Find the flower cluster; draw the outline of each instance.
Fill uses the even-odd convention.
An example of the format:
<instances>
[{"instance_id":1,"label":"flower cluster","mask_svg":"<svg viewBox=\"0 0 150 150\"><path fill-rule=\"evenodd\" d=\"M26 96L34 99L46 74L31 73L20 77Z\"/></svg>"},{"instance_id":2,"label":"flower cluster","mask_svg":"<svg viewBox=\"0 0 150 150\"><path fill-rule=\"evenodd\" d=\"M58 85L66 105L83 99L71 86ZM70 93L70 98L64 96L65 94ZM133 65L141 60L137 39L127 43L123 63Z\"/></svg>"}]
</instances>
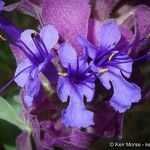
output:
<instances>
[{"instance_id":1,"label":"flower cluster","mask_svg":"<svg viewBox=\"0 0 150 150\"><path fill-rule=\"evenodd\" d=\"M87 127L94 124L93 119L93 113L85 108L84 102L91 102L93 99L95 91L95 80L99 79L100 81L107 90L113 88L113 94L109 101L116 111L123 112L130 108L132 103L137 102L141 99L141 89L134 83L128 82L126 78L129 78L132 72L132 65L134 60L128 54L130 50L134 47L136 43L132 43L130 44L126 38L122 36L119 26L115 21L108 21L101 26L98 33L98 41L97 45L92 45L87 39L80 35L77 38L79 43L84 50L84 54L79 56L76 51L69 43L65 42L57 46L59 37L56 28L50 25L44 26L39 33L33 30L29 29L22 32L20 38L13 44L21 50L25 56L24 60L18 65L14 78L15 82L21 87L24 88L25 93L24 96L24 100L27 106L32 106L37 95L39 95L40 91L43 88L40 79L41 72L48 80L52 85L57 83L57 90L58 96L62 102L67 102L69 99L69 103L67 107L62 113L62 120L65 125L68 126L80 128L81 127ZM61 71L58 71L54 65L53 61L54 57L54 54L52 54L52 49L57 49L54 47L58 47L57 55ZM92 60L87 61L89 57Z\"/></svg>"},{"instance_id":2,"label":"flower cluster","mask_svg":"<svg viewBox=\"0 0 150 150\"><path fill-rule=\"evenodd\" d=\"M141 33L139 28L141 24L137 20L136 37L132 32L127 25L132 16L130 15L135 13L135 17L142 10L146 11L143 16L150 16L150 9L144 6L140 7L139 11L134 10L126 16L121 17L117 21L113 19L108 19L109 13L109 9L111 9L120 1L115 1L114 5L104 0L99 0L91 1L91 11L88 1L72 0L39 1L21 0L19 3L4 7L4 2L0 0L0 11L11 11L15 9L20 10L37 18L40 23L39 32L29 29L22 32L0 16L0 30L7 35L7 39L0 34L0 39L6 43L10 44L12 50L17 60L17 67L13 79L0 90L0 94L14 80L21 89L21 99L29 118L37 137L41 137L39 133L41 128L41 123L49 134L45 133L46 141L52 145L56 142L61 143L58 139L53 141L51 137L60 135L56 132L56 122L61 120L59 128L65 125L60 134L64 133L63 129L67 127L76 128L83 128L100 126L97 122L106 121L109 116L116 114L116 123L121 129L123 114L126 110L130 109L133 103L139 102L142 98L141 89L139 85L131 80L134 64L139 61L143 61L149 59L149 49L141 55L139 55L142 46L148 44L150 37L150 30ZM43 107L56 111L50 120L41 122L37 115ZM96 100L101 101L96 96L101 94L98 88L105 88L107 94L111 96L103 104L99 103L94 103ZM104 114L102 115L97 112L104 109L111 115ZM93 18L89 19L90 13L97 16L97 19ZM101 4L104 4L104 12L101 11L102 7ZM37 117L36 119L31 117L33 114ZM97 129L93 129L95 133ZM99 4L101 9L98 8ZM45 104L49 103L46 107ZM105 124L110 124L110 122Z\"/></svg>"}]
</instances>

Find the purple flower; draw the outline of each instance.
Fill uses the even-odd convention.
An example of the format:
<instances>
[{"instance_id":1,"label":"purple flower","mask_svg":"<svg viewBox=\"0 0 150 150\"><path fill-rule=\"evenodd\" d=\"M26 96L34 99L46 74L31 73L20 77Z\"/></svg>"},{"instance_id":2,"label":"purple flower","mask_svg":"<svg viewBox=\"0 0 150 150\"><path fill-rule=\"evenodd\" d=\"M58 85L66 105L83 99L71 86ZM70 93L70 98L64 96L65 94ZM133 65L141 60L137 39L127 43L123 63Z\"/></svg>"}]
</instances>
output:
<instances>
[{"instance_id":1,"label":"purple flower","mask_svg":"<svg viewBox=\"0 0 150 150\"><path fill-rule=\"evenodd\" d=\"M121 36L120 29L118 25L115 21L111 20L101 25L101 28L99 25L99 32L97 36L99 42L97 47L92 45L92 44L82 37L79 37L80 44L84 47L86 48L88 55L92 58L91 67L92 71L97 74L99 74L98 78L102 83L108 91L111 87L111 83L113 86L113 92L114 92L110 100L110 104L114 107L114 109L120 112L124 112L132 106L130 105L134 102L138 102L141 98L141 89L135 84L129 82L125 79L130 77L132 70L132 66L133 60L129 57L128 53L130 48L132 48L136 43L129 45L128 46L128 42L124 39L122 43L121 38Z\"/></svg>"},{"instance_id":2,"label":"purple flower","mask_svg":"<svg viewBox=\"0 0 150 150\"><path fill-rule=\"evenodd\" d=\"M85 96L87 102L89 102L93 99L95 87L94 80L95 80L92 74L88 73L89 67L86 61L85 57L78 57L76 52L74 48L70 45L67 43L63 43L58 50L58 53L61 64L66 68L66 73L57 73L59 74L58 85L57 89L59 98L62 102L66 102L69 98L69 104L67 108L63 111L62 116L62 120L65 125L68 126L80 128L81 127L87 127L93 124L93 113L85 108L84 102L84 98Z\"/></svg>"},{"instance_id":3,"label":"purple flower","mask_svg":"<svg viewBox=\"0 0 150 150\"><path fill-rule=\"evenodd\" d=\"M25 96L24 97L26 102L28 106L31 106L33 101L34 97L38 95L41 87L41 83L39 77L39 73L43 73L49 80L52 84L53 83L57 82L55 80L57 76L57 73L55 68L53 64L52 63L52 58L53 58L52 54L50 50L55 46L58 40L58 35L57 31L53 26L49 25L47 25L41 29L40 34L36 33L34 30L30 30L30 29L24 31L21 35L19 43L17 46L22 50L26 57L18 66L15 73L15 81L20 87L24 87L26 92Z\"/></svg>"},{"instance_id":4,"label":"purple flower","mask_svg":"<svg viewBox=\"0 0 150 150\"><path fill-rule=\"evenodd\" d=\"M2 10L5 4L5 2L1 0L0 1L0 12Z\"/></svg>"}]
</instances>

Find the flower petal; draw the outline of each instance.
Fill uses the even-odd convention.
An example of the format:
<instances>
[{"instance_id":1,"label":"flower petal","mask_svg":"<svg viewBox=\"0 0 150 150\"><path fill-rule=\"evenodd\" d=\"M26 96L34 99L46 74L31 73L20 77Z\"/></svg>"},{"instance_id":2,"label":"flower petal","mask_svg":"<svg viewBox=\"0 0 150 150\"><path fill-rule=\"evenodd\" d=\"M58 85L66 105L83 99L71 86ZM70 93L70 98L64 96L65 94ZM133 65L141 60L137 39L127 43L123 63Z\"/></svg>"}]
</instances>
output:
<instances>
[{"instance_id":1,"label":"flower petal","mask_svg":"<svg viewBox=\"0 0 150 150\"><path fill-rule=\"evenodd\" d=\"M4 2L1 0L0 1L0 11L4 8L5 2Z\"/></svg>"},{"instance_id":2,"label":"flower petal","mask_svg":"<svg viewBox=\"0 0 150 150\"><path fill-rule=\"evenodd\" d=\"M131 107L131 104L135 102L139 102L139 101L141 98L141 91L140 86L139 88L136 84L127 82L126 80L123 81L119 83L120 84L118 87L118 84L114 84L113 83L114 89L115 90L113 95L111 99L110 98L110 103L114 108L115 110L120 112L120 113L124 112Z\"/></svg>"},{"instance_id":3,"label":"flower petal","mask_svg":"<svg viewBox=\"0 0 150 150\"><path fill-rule=\"evenodd\" d=\"M67 101L70 94L71 86L69 82L68 78L60 76L58 79L57 91L58 95L58 96L62 102L66 102Z\"/></svg>"},{"instance_id":4,"label":"flower petal","mask_svg":"<svg viewBox=\"0 0 150 150\"><path fill-rule=\"evenodd\" d=\"M89 79L89 82L86 82L80 85L80 91L81 89L80 94L81 95L82 95L86 97L86 101L89 102L91 102L92 101L94 96L95 86L94 80L91 79L91 82Z\"/></svg>"},{"instance_id":5,"label":"flower petal","mask_svg":"<svg viewBox=\"0 0 150 150\"><path fill-rule=\"evenodd\" d=\"M41 69L43 70L41 70L45 77L49 80L50 84L56 85L58 78L57 74L58 74L56 69L54 65L51 60L52 59L47 58L49 59L46 59L44 63L42 68Z\"/></svg>"},{"instance_id":6,"label":"flower petal","mask_svg":"<svg viewBox=\"0 0 150 150\"><path fill-rule=\"evenodd\" d=\"M48 26L44 26L41 30L40 33L40 37L41 37L47 49L50 50L55 46L58 41L59 35L58 37L58 33L56 29L56 28L50 25L46 25Z\"/></svg>"},{"instance_id":7,"label":"flower petal","mask_svg":"<svg viewBox=\"0 0 150 150\"><path fill-rule=\"evenodd\" d=\"M0 17L0 31L7 35L8 39L15 42L20 38L21 32L16 26L12 24L5 18L1 16ZM24 55L23 53L18 47L10 45L13 53L14 54L18 64L20 62L24 59Z\"/></svg>"},{"instance_id":8,"label":"flower petal","mask_svg":"<svg viewBox=\"0 0 150 150\"><path fill-rule=\"evenodd\" d=\"M25 30L25 31L21 33L21 35L20 39L25 43L23 44L27 44L26 45L34 54L38 54L38 51L34 42L33 41L32 37L31 36L32 33L35 33L35 31L31 29L29 29Z\"/></svg>"},{"instance_id":9,"label":"flower petal","mask_svg":"<svg viewBox=\"0 0 150 150\"><path fill-rule=\"evenodd\" d=\"M31 107L33 103L34 97L28 96L30 95L25 94L24 97L24 102L27 107Z\"/></svg>"},{"instance_id":10,"label":"flower petal","mask_svg":"<svg viewBox=\"0 0 150 150\"><path fill-rule=\"evenodd\" d=\"M78 94L80 98L82 101L85 95L87 102L93 101L92 100L94 96L95 88L94 80L92 79L86 79L88 80L86 83L86 81L77 85L73 84L72 85L67 77L64 77L60 76L58 80L57 91L58 91L58 95L60 99L62 102L66 102L69 97L73 94L73 96L75 92L77 96Z\"/></svg>"},{"instance_id":11,"label":"flower petal","mask_svg":"<svg viewBox=\"0 0 150 150\"><path fill-rule=\"evenodd\" d=\"M0 31L4 32L4 33L9 36L7 37L14 41L18 40L20 37L21 31L18 29L20 28L18 28L7 20L7 19L1 16L0 17Z\"/></svg>"},{"instance_id":12,"label":"flower petal","mask_svg":"<svg viewBox=\"0 0 150 150\"><path fill-rule=\"evenodd\" d=\"M110 104L114 107L114 109L120 112L124 112L132 106L130 105L134 102L138 102L141 98L141 90L136 84L132 83L130 83L124 79L119 71L120 70L113 67L111 67L111 72L109 71L105 73L99 78L103 85L108 89L111 87L110 82L110 80L113 86L114 91L113 95L110 100Z\"/></svg>"},{"instance_id":13,"label":"flower petal","mask_svg":"<svg viewBox=\"0 0 150 150\"><path fill-rule=\"evenodd\" d=\"M85 49L90 57L93 59L96 57L96 52L97 52L94 46L85 38L81 36L77 36L79 37L77 38L79 43L82 48L86 48Z\"/></svg>"},{"instance_id":14,"label":"flower petal","mask_svg":"<svg viewBox=\"0 0 150 150\"><path fill-rule=\"evenodd\" d=\"M86 110L84 104L82 100L77 98L78 97L74 97L74 98L70 100L68 107L63 111L62 118L63 123L67 126L69 126L77 128L83 127L85 128L89 126L94 124L93 121L93 112Z\"/></svg>"},{"instance_id":15,"label":"flower petal","mask_svg":"<svg viewBox=\"0 0 150 150\"><path fill-rule=\"evenodd\" d=\"M28 96L33 97L37 96L39 92L41 83L40 84L39 76L38 78L37 74L35 74L34 77L30 77L28 80L28 81L25 87L26 88L26 92Z\"/></svg>"},{"instance_id":16,"label":"flower petal","mask_svg":"<svg viewBox=\"0 0 150 150\"><path fill-rule=\"evenodd\" d=\"M125 58L125 60L121 60L117 62L121 62L118 64L118 67L122 69L121 71L128 79L130 77L132 70L132 66L133 62L131 58L129 56L125 55L124 56L120 56L116 58L123 58L121 59ZM130 61L126 63L120 63L124 61Z\"/></svg>"},{"instance_id":17,"label":"flower petal","mask_svg":"<svg viewBox=\"0 0 150 150\"><path fill-rule=\"evenodd\" d=\"M100 38L99 36L100 40L100 47L102 47L109 48L109 49L114 47L119 41L121 37L120 29L119 28L118 24L114 21L109 21L105 23L101 26L100 31Z\"/></svg>"},{"instance_id":18,"label":"flower petal","mask_svg":"<svg viewBox=\"0 0 150 150\"><path fill-rule=\"evenodd\" d=\"M27 88L22 90L21 93L21 99L22 97L24 107L28 110L34 109L34 111L36 107L36 109L38 108L37 112L42 106L43 108L42 104L46 98L46 95L43 88L42 84L38 85L40 86L40 89L36 94L32 95L34 94L30 94L31 89L32 88L28 89ZM49 105L45 105L48 107L49 107Z\"/></svg>"},{"instance_id":19,"label":"flower petal","mask_svg":"<svg viewBox=\"0 0 150 150\"><path fill-rule=\"evenodd\" d=\"M59 98L62 102L66 102L68 98L70 99L68 107L63 112L62 119L65 125L68 126L80 128L81 127L87 127L93 124L93 113L87 110L86 109L83 102L84 94L86 97L88 102L92 100L94 94L94 90L95 89L91 89L92 86L94 88L94 83L87 83L87 85L83 84L77 84L79 85L73 84L71 83L67 77L59 77L58 84L58 90L57 88Z\"/></svg>"},{"instance_id":20,"label":"flower petal","mask_svg":"<svg viewBox=\"0 0 150 150\"><path fill-rule=\"evenodd\" d=\"M32 65L30 61L27 59L24 60L24 61L19 64L16 70L15 75L16 76L18 77L15 78L15 82L19 85L17 86L24 87L25 86L29 78L30 74L32 70L32 67L29 67ZM27 68L29 69L26 69Z\"/></svg>"},{"instance_id":21,"label":"flower petal","mask_svg":"<svg viewBox=\"0 0 150 150\"><path fill-rule=\"evenodd\" d=\"M58 50L58 53L60 61L61 62L63 66L67 68L69 65L70 63L71 67L76 67L77 63L77 54L75 50L71 45L67 43L63 43Z\"/></svg>"}]
</instances>

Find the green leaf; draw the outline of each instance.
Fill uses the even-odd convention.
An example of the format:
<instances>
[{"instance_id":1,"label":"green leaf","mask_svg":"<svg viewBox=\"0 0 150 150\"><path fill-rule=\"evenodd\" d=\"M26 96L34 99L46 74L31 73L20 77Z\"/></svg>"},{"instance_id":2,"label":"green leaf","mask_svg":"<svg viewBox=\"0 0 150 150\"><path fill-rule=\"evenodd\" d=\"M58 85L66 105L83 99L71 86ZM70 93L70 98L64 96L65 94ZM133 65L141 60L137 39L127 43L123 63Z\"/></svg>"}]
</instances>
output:
<instances>
[{"instance_id":1,"label":"green leaf","mask_svg":"<svg viewBox=\"0 0 150 150\"><path fill-rule=\"evenodd\" d=\"M4 145L5 150L16 150L16 148L12 146L6 145Z\"/></svg>"},{"instance_id":2,"label":"green leaf","mask_svg":"<svg viewBox=\"0 0 150 150\"><path fill-rule=\"evenodd\" d=\"M12 95L12 94L4 99L15 109L18 114L20 114L22 111L22 106L20 101L19 98L20 97L18 93L18 95Z\"/></svg>"},{"instance_id":3,"label":"green leaf","mask_svg":"<svg viewBox=\"0 0 150 150\"><path fill-rule=\"evenodd\" d=\"M30 131L29 127L26 125L17 113L15 109L4 99L1 97L0 98L0 119L7 121L12 124L16 126L22 130L24 131L27 130L25 131Z\"/></svg>"}]
</instances>

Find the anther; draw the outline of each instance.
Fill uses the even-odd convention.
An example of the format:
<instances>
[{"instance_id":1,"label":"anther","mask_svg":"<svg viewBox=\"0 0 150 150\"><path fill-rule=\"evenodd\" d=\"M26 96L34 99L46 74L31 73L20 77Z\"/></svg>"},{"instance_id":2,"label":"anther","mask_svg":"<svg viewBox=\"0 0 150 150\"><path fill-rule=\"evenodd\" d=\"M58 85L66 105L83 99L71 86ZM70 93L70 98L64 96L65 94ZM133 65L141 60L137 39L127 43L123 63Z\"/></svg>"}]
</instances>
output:
<instances>
[{"instance_id":1,"label":"anther","mask_svg":"<svg viewBox=\"0 0 150 150\"><path fill-rule=\"evenodd\" d=\"M98 73L102 74L108 71L108 68L105 68L98 71L100 72Z\"/></svg>"},{"instance_id":2,"label":"anther","mask_svg":"<svg viewBox=\"0 0 150 150\"><path fill-rule=\"evenodd\" d=\"M115 54L114 53L110 55L109 60L110 61L111 61Z\"/></svg>"},{"instance_id":3,"label":"anther","mask_svg":"<svg viewBox=\"0 0 150 150\"><path fill-rule=\"evenodd\" d=\"M0 39L3 39L1 40L6 41L6 37L5 39L2 35L0 35Z\"/></svg>"},{"instance_id":4,"label":"anther","mask_svg":"<svg viewBox=\"0 0 150 150\"><path fill-rule=\"evenodd\" d=\"M34 33L31 33L31 37L34 38L36 36L36 32L32 32Z\"/></svg>"},{"instance_id":5,"label":"anther","mask_svg":"<svg viewBox=\"0 0 150 150\"><path fill-rule=\"evenodd\" d=\"M66 77L67 75L67 73L63 73L59 72L58 73L59 76L63 76Z\"/></svg>"}]
</instances>

